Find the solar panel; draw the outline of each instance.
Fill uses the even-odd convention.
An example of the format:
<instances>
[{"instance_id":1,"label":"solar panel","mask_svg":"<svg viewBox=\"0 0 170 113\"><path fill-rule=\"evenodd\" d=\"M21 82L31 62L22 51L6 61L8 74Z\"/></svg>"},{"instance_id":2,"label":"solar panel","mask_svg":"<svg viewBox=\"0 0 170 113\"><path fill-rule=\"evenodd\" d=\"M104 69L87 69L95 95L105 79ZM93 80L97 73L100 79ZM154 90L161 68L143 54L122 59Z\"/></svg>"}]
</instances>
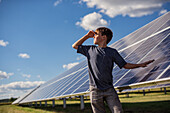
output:
<instances>
[{"instance_id":1,"label":"solar panel","mask_svg":"<svg viewBox=\"0 0 170 113\"><path fill-rule=\"evenodd\" d=\"M156 58L154 58L154 55L155 55L153 51L154 51L154 49L164 41L168 41L170 37L169 36L169 31L170 29L164 32L160 33L159 34L152 37L148 39L140 46L134 51L133 52L132 54L127 57L128 60L135 63L140 63L142 61L150 60L144 57L147 57L150 53L156 61L157 63L152 64L154 65L151 65L149 69L153 67L154 68L157 64L158 63L161 62L163 61L161 60L160 62L159 58L161 58L164 56L159 56ZM115 86L127 85L133 83L144 76L142 75L146 75L144 74L149 72L147 71L151 71L149 70L139 68L140 69L135 69L126 71L126 72L121 78L121 80L119 77L119 80L116 80ZM160 50L155 51L157 52ZM168 57L166 58L167 60L168 58ZM139 77L138 78L138 79L135 78ZM147 80L148 79L144 80L147 81ZM161 37L163 38L158 38ZM166 54L168 54L167 52ZM165 55L164 58L165 59ZM159 62L157 61L159 60ZM152 68L151 70L153 70ZM141 82L143 82L142 80Z\"/></svg>"},{"instance_id":2,"label":"solar panel","mask_svg":"<svg viewBox=\"0 0 170 113\"><path fill-rule=\"evenodd\" d=\"M37 86L37 87L33 89L29 92L28 92L20 97L11 104L17 104L28 96L33 92L41 86Z\"/></svg>"},{"instance_id":3,"label":"solar panel","mask_svg":"<svg viewBox=\"0 0 170 113\"><path fill-rule=\"evenodd\" d=\"M170 87L170 84L159 84L161 85L156 85L152 86L142 87L130 89L123 90L122 92L127 92L134 91L143 90L150 89L159 88L166 87Z\"/></svg>"},{"instance_id":4,"label":"solar panel","mask_svg":"<svg viewBox=\"0 0 170 113\"><path fill-rule=\"evenodd\" d=\"M148 60L155 59L155 62L154 62L146 68L139 68L131 70L123 69L119 69L119 67L115 65L112 72L113 76L113 85L118 89L122 87L127 91L139 89L141 88L136 88L134 86L142 87L141 89L149 88L154 87L162 87L166 86L167 82L170 82L170 44L170 22L169 17L170 19L170 12L169 12L144 26L132 33L128 35L116 42L109 46L116 49L117 49L122 56L127 62L136 63L140 63ZM59 75L58 75L53 79L48 81L26 95L16 100L13 104L21 103L19 104L37 101L51 100L52 99L75 95L80 95L89 93L89 79L87 63L88 62L84 61L79 64ZM143 87L142 86L149 83L154 83L154 85ZM125 89L130 87L134 87L133 89ZM161 85L155 84L161 82Z\"/></svg>"}]
</instances>

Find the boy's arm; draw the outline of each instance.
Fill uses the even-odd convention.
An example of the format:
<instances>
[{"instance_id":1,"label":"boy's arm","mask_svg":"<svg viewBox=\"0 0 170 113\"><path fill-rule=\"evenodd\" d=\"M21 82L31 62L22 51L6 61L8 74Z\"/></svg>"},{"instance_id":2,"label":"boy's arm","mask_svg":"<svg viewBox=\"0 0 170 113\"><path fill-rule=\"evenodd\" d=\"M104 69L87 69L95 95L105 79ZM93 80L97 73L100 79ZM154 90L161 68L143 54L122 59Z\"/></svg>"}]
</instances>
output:
<instances>
[{"instance_id":1,"label":"boy's arm","mask_svg":"<svg viewBox=\"0 0 170 113\"><path fill-rule=\"evenodd\" d=\"M78 46L83 44L84 41L91 37L94 37L95 32L91 30L92 31L90 31L80 39L73 44L72 46L74 49L78 49Z\"/></svg>"},{"instance_id":2,"label":"boy's arm","mask_svg":"<svg viewBox=\"0 0 170 113\"><path fill-rule=\"evenodd\" d=\"M128 69L132 69L142 67L148 67L146 66L154 61L155 60L151 60L140 64L134 64L128 63L122 68Z\"/></svg>"}]
</instances>

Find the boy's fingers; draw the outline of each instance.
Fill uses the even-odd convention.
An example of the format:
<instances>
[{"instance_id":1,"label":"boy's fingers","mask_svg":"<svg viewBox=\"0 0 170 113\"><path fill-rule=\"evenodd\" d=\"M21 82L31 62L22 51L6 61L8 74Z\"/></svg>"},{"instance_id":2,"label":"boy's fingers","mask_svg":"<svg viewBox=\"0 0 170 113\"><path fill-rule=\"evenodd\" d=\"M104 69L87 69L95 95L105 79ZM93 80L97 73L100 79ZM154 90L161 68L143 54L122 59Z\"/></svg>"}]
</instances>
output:
<instances>
[{"instance_id":1,"label":"boy's fingers","mask_svg":"<svg viewBox=\"0 0 170 113\"><path fill-rule=\"evenodd\" d=\"M92 29L91 31L94 33L94 31Z\"/></svg>"},{"instance_id":2,"label":"boy's fingers","mask_svg":"<svg viewBox=\"0 0 170 113\"><path fill-rule=\"evenodd\" d=\"M95 33L92 29L91 32L90 30L88 34L91 38L92 37L96 34Z\"/></svg>"},{"instance_id":3,"label":"boy's fingers","mask_svg":"<svg viewBox=\"0 0 170 113\"><path fill-rule=\"evenodd\" d=\"M93 31L91 31L95 34L97 34L97 32Z\"/></svg>"},{"instance_id":4,"label":"boy's fingers","mask_svg":"<svg viewBox=\"0 0 170 113\"><path fill-rule=\"evenodd\" d=\"M146 64L149 64L155 61L154 58L153 60L147 61Z\"/></svg>"},{"instance_id":5,"label":"boy's fingers","mask_svg":"<svg viewBox=\"0 0 170 113\"><path fill-rule=\"evenodd\" d=\"M151 63L155 61L156 60L150 60L149 63Z\"/></svg>"}]
</instances>

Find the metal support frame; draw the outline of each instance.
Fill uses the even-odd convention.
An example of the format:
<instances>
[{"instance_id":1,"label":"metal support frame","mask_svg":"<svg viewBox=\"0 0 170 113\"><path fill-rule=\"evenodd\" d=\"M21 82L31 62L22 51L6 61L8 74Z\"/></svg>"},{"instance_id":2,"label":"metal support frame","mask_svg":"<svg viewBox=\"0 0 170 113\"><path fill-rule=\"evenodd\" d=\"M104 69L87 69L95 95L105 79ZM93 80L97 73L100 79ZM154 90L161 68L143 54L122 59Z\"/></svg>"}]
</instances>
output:
<instances>
[{"instance_id":1,"label":"metal support frame","mask_svg":"<svg viewBox=\"0 0 170 113\"><path fill-rule=\"evenodd\" d=\"M41 102L40 100L40 105L39 105L41 108Z\"/></svg>"},{"instance_id":2,"label":"metal support frame","mask_svg":"<svg viewBox=\"0 0 170 113\"><path fill-rule=\"evenodd\" d=\"M35 107L37 107L37 102L35 102Z\"/></svg>"},{"instance_id":3,"label":"metal support frame","mask_svg":"<svg viewBox=\"0 0 170 113\"><path fill-rule=\"evenodd\" d=\"M164 87L164 94L167 94L166 89L166 87Z\"/></svg>"},{"instance_id":4,"label":"metal support frame","mask_svg":"<svg viewBox=\"0 0 170 113\"><path fill-rule=\"evenodd\" d=\"M160 88L160 91L162 91L162 88Z\"/></svg>"},{"instance_id":5,"label":"metal support frame","mask_svg":"<svg viewBox=\"0 0 170 113\"><path fill-rule=\"evenodd\" d=\"M56 99L52 100L53 105L51 106L55 107L55 100Z\"/></svg>"},{"instance_id":6,"label":"metal support frame","mask_svg":"<svg viewBox=\"0 0 170 113\"><path fill-rule=\"evenodd\" d=\"M143 90L143 96L145 96L145 90Z\"/></svg>"},{"instance_id":7,"label":"metal support frame","mask_svg":"<svg viewBox=\"0 0 170 113\"><path fill-rule=\"evenodd\" d=\"M66 108L66 98L63 98L63 108Z\"/></svg>"},{"instance_id":8,"label":"metal support frame","mask_svg":"<svg viewBox=\"0 0 170 113\"><path fill-rule=\"evenodd\" d=\"M80 106L81 110L83 110L85 106L84 105L84 96L82 94L80 97L81 104L80 102L81 105Z\"/></svg>"},{"instance_id":9,"label":"metal support frame","mask_svg":"<svg viewBox=\"0 0 170 113\"><path fill-rule=\"evenodd\" d=\"M32 102L30 102L29 104L30 108L32 106Z\"/></svg>"},{"instance_id":10,"label":"metal support frame","mask_svg":"<svg viewBox=\"0 0 170 113\"><path fill-rule=\"evenodd\" d=\"M45 101L45 107L47 107L47 101Z\"/></svg>"},{"instance_id":11,"label":"metal support frame","mask_svg":"<svg viewBox=\"0 0 170 113\"><path fill-rule=\"evenodd\" d=\"M126 97L129 98L129 92L126 92Z\"/></svg>"},{"instance_id":12,"label":"metal support frame","mask_svg":"<svg viewBox=\"0 0 170 113\"><path fill-rule=\"evenodd\" d=\"M148 89L148 92L150 92L150 89Z\"/></svg>"}]
</instances>

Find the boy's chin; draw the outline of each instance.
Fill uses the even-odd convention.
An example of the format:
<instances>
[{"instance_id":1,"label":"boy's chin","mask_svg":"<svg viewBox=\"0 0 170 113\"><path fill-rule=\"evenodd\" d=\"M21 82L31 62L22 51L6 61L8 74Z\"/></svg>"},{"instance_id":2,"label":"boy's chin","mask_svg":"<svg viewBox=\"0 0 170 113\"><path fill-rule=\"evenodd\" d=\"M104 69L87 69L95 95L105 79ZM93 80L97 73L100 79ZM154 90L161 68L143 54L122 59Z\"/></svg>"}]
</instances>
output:
<instances>
[{"instance_id":1,"label":"boy's chin","mask_svg":"<svg viewBox=\"0 0 170 113\"><path fill-rule=\"evenodd\" d=\"M97 42L94 42L94 44L97 44Z\"/></svg>"}]
</instances>

